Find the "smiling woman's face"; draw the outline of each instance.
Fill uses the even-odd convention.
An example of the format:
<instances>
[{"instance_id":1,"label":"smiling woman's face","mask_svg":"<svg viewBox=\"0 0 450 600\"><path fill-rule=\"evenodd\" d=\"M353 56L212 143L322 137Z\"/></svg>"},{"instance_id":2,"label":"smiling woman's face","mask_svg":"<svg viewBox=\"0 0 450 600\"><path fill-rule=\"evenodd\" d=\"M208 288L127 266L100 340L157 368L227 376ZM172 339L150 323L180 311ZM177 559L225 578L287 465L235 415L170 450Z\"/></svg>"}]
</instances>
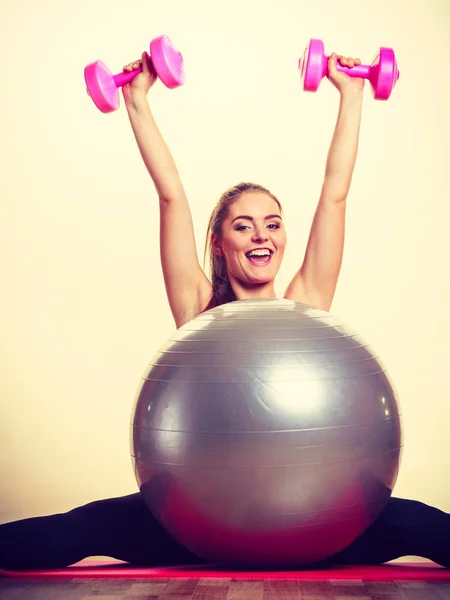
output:
<instances>
[{"instance_id":1,"label":"smiling woman's face","mask_svg":"<svg viewBox=\"0 0 450 600\"><path fill-rule=\"evenodd\" d=\"M280 208L276 201L267 194L260 192L246 192L230 206L229 213L222 226L222 240L214 240L215 251L225 256L229 280L235 279L245 285L269 283L273 281L279 269L283 258L286 242L286 236L282 221Z\"/></svg>"}]
</instances>

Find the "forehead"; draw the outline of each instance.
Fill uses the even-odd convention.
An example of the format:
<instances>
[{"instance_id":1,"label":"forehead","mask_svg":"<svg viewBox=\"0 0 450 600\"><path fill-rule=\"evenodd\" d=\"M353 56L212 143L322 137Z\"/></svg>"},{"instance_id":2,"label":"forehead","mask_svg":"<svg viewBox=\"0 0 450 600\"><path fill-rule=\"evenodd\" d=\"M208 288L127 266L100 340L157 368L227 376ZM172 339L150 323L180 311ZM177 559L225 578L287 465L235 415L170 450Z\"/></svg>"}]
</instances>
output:
<instances>
[{"instance_id":1,"label":"forehead","mask_svg":"<svg viewBox=\"0 0 450 600\"><path fill-rule=\"evenodd\" d=\"M280 210L276 201L268 195L262 192L246 192L239 197L231 206L229 212L229 216L232 218L240 214L245 214L250 216L254 216L272 214L280 214Z\"/></svg>"}]
</instances>

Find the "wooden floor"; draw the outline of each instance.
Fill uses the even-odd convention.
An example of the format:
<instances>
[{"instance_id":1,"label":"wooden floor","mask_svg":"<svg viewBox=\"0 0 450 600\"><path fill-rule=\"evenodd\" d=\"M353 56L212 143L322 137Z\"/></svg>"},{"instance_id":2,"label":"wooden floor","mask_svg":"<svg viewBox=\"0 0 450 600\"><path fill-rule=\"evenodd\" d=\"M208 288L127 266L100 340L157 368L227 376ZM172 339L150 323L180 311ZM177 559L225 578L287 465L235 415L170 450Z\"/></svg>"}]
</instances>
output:
<instances>
[{"instance_id":1,"label":"wooden floor","mask_svg":"<svg viewBox=\"0 0 450 600\"><path fill-rule=\"evenodd\" d=\"M137 600L330 600L450 600L450 582L430 582L408 581L386 582L367 582L360 580L345 581L341 580L311 581L281 580L253 580L249 581L228 579L150 579L142 580L96 579L48 580L32 580L5 578L0 578L0 600L74 600L92 598L99 600L117 600L127 598Z\"/></svg>"}]
</instances>

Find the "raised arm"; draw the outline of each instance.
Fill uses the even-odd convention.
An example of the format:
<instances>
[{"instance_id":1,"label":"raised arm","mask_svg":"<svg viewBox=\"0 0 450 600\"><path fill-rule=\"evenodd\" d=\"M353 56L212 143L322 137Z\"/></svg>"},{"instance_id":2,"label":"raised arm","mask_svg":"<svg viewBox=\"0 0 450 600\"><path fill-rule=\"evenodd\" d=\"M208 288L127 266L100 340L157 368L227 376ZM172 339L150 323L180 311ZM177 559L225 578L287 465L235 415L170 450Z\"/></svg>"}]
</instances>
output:
<instances>
[{"instance_id":1,"label":"raised arm","mask_svg":"<svg viewBox=\"0 0 450 600\"><path fill-rule=\"evenodd\" d=\"M334 296L341 267L344 247L346 202L351 183L357 153L361 118L364 80L359 78L351 78L336 69L337 56L332 55L329 60L329 78L341 94L336 126L328 154L321 194L313 220L303 263L286 290L285 297L303 302L324 310L329 310ZM361 62L357 60L339 57L341 64L351 67Z\"/></svg>"},{"instance_id":2,"label":"raised arm","mask_svg":"<svg viewBox=\"0 0 450 600\"><path fill-rule=\"evenodd\" d=\"M155 81L156 77L149 56L145 52L142 56L143 71L129 84L123 87L123 94L130 121L142 158L153 181L159 197L160 215L160 246L161 262L168 299L177 328L197 315L207 305L212 291L211 284L202 269L198 259L191 213L186 195L174 160L154 120L147 98L148 91ZM138 62L127 66L124 70L131 70L137 67Z\"/></svg>"}]
</instances>

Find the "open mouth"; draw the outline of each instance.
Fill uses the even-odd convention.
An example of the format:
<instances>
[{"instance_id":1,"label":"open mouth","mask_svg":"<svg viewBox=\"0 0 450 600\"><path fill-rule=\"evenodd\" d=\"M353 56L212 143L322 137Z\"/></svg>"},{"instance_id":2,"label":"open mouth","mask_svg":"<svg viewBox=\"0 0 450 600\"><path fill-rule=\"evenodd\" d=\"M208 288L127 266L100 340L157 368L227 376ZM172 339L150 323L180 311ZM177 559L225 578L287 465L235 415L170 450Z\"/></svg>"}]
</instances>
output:
<instances>
[{"instance_id":1,"label":"open mouth","mask_svg":"<svg viewBox=\"0 0 450 600\"><path fill-rule=\"evenodd\" d=\"M265 266L269 264L273 255L273 251L266 249L262 249L260 250L254 250L246 253L246 257L251 264L255 266Z\"/></svg>"}]
</instances>

